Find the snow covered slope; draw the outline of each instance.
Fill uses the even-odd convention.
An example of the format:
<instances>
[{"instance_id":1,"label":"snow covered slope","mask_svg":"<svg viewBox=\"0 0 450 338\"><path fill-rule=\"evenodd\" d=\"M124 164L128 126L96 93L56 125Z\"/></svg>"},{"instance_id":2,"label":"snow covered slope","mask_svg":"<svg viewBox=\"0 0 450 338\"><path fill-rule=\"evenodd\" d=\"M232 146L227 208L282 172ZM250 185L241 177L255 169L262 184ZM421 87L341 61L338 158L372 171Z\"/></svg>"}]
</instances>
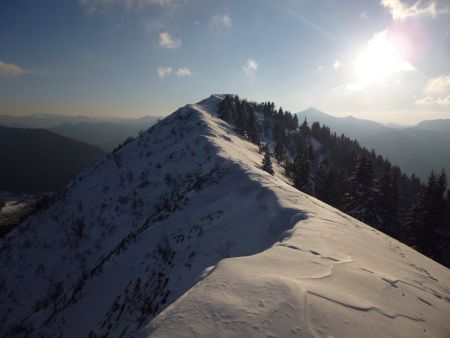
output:
<instances>
[{"instance_id":1,"label":"snow covered slope","mask_svg":"<svg viewBox=\"0 0 450 338\"><path fill-rule=\"evenodd\" d=\"M230 126L214 116L223 97L215 95L197 104L185 106L115 153L100 161L73 180L54 204L30 218L0 241L0 336L63 337L196 337L200 336L231 337L350 337L445 337L450 335L450 271L442 266L370 227L291 187L276 164L274 177L261 169L262 157L255 146L234 133Z\"/></svg>"}]
</instances>

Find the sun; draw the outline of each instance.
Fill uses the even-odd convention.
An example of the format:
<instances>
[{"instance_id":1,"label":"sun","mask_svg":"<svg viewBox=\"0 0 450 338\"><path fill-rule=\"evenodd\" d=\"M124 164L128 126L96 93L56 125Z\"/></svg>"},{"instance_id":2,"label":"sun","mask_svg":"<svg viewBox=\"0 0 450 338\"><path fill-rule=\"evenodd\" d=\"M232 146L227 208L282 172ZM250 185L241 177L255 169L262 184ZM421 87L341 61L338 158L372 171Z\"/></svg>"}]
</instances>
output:
<instances>
[{"instance_id":1,"label":"sun","mask_svg":"<svg viewBox=\"0 0 450 338\"><path fill-rule=\"evenodd\" d=\"M355 70L360 82L365 84L376 83L384 83L395 73L406 71L411 71L415 69L411 64L403 59L402 50L401 51L402 44L391 38L389 32L386 30L379 33L376 33L372 39L368 42L366 46L358 55L354 63Z\"/></svg>"}]
</instances>

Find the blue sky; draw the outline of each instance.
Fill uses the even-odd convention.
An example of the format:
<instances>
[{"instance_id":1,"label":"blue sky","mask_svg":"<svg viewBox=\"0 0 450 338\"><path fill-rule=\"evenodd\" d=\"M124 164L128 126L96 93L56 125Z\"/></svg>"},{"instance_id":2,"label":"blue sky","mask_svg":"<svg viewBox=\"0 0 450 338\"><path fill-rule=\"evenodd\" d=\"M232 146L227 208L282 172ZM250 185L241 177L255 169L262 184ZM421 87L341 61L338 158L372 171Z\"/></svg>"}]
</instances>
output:
<instances>
[{"instance_id":1,"label":"blue sky","mask_svg":"<svg viewBox=\"0 0 450 338\"><path fill-rule=\"evenodd\" d=\"M245 0L216 1L206 0L5 0L0 6L0 114L18 115L44 113L121 116L164 115L187 103L195 102L214 93L236 93L251 100L272 101L294 112L313 106L331 114L341 116L351 115L380 121L411 124L423 119L450 118L450 5L448 1L364 0Z\"/></svg>"}]
</instances>

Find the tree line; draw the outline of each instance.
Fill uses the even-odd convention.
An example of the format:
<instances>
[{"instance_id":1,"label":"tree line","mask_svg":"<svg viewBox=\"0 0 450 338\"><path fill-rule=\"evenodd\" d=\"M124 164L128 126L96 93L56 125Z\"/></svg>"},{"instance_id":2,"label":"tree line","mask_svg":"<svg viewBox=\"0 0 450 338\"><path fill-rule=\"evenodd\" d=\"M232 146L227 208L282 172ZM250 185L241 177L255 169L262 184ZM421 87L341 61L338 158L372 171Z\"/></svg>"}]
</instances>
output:
<instances>
[{"instance_id":1,"label":"tree line","mask_svg":"<svg viewBox=\"0 0 450 338\"><path fill-rule=\"evenodd\" d=\"M241 99L237 96L226 95L219 108L219 116L233 126L239 134L258 145L264 156L262 168L273 175L272 159L279 163L296 188L321 200L405 243L442 264L450 267L450 191L447 187L447 180L445 170L439 173L431 172L428 181L424 184L414 175L409 176L401 172L400 168L381 156L360 146L358 142L344 135L338 135L316 121L309 125L306 119L300 123L296 115L275 106L272 102L256 103Z\"/></svg>"}]
</instances>

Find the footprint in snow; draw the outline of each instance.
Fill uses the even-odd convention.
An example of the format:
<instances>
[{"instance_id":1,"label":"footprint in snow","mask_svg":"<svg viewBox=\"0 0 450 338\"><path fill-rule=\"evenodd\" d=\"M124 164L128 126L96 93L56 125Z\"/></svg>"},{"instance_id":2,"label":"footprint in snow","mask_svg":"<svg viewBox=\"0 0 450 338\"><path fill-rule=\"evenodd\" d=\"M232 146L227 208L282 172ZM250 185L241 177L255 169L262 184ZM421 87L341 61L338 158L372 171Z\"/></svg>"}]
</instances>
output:
<instances>
[{"instance_id":1,"label":"footprint in snow","mask_svg":"<svg viewBox=\"0 0 450 338\"><path fill-rule=\"evenodd\" d=\"M373 271L369 270L365 268L361 267L360 269L362 270L370 273L373 274Z\"/></svg>"},{"instance_id":2,"label":"footprint in snow","mask_svg":"<svg viewBox=\"0 0 450 338\"><path fill-rule=\"evenodd\" d=\"M425 300L420 297L416 297L417 299L426 304L427 304L427 305L432 307L433 305L429 302Z\"/></svg>"}]
</instances>

